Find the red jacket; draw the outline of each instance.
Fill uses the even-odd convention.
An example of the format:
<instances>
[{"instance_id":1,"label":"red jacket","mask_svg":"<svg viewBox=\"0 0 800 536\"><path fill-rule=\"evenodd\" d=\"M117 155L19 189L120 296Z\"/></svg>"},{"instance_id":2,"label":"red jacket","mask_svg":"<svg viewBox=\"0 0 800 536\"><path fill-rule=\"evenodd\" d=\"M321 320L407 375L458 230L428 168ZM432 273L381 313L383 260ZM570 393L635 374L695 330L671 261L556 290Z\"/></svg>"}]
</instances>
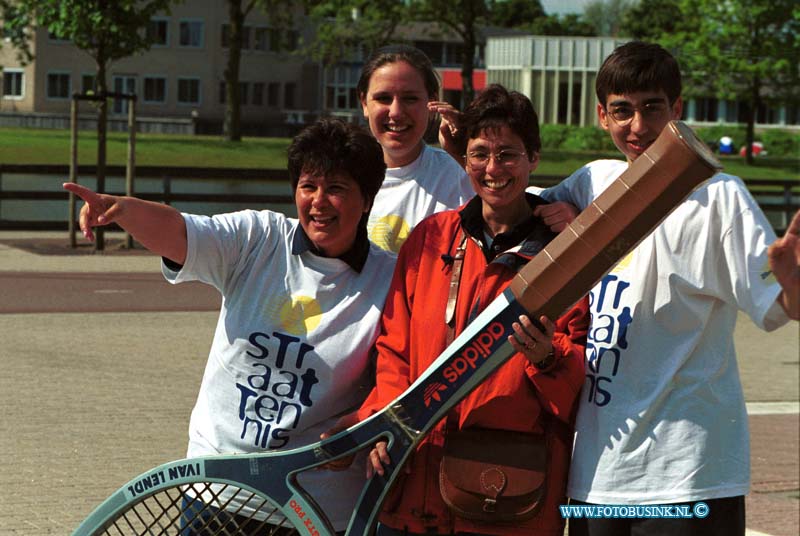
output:
<instances>
[{"instance_id":1,"label":"red jacket","mask_svg":"<svg viewBox=\"0 0 800 536\"><path fill-rule=\"evenodd\" d=\"M571 445L571 434L555 434L548 428L549 465L546 503L536 517L515 526L482 524L453 516L441 498L438 487L438 475L446 421L461 428L475 426L542 433L542 410L549 413L572 429L574 405L582 385L584 348L588 326L588 299L584 299L557 321L553 344L557 363L545 371L539 371L521 354L516 354L467 397L425 437L410 460L411 471L400 478L385 504L381 522L394 528L420 533L433 529L440 533L463 532L504 535L562 535L564 523L557 506L566 503L565 492ZM455 254L462 224L474 218L476 198L458 211L446 211L429 217L417 226L401 249L381 322L381 333L376 343L378 351L376 385L358 413L362 419L381 409L411 385L448 345L445 319L452 265L442 260L442 254ZM504 290L517 271L531 257L527 253L539 251L553 236L537 218L530 234L530 221L519 251L502 253L489 262L480 245L471 237L467 241L455 316L455 335L459 334L480 311Z\"/></svg>"}]
</instances>

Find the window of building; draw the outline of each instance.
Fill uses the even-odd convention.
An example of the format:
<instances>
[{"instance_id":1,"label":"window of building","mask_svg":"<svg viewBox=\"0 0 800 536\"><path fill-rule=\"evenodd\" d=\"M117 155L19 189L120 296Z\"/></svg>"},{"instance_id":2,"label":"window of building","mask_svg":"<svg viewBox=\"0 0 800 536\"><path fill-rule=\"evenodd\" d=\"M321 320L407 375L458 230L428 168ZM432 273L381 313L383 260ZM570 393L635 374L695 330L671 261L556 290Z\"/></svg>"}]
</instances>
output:
<instances>
[{"instance_id":1,"label":"window of building","mask_svg":"<svg viewBox=\"0 0 800 536\"><path fill-rule=\"evenodd\" d=\"M46 94L48 99L68 99L70 95L71 78L69 73L47 73L47 81Z\"/></svg>"},{"instance_id":2,"label":"window of building","mask_svg":"<svg viewBox=\"0 0 800 536\"><path fill-rule=\"evenodd\" d=\"M178 104L200 104L200 80L196 78L178 78Z\"/></svg>"},{"instance_id":3,"label":"window of building","mask_svg":"<svg viewBox=\"0 0 800 536\"><path fill-rule=\"evenodd\" d=\"M276 52L280 51L282 46L281 41L281 34L279 30L274 28L269 28L269 51Z\"/></svg>"},{"instance_id":4,"label":"window of building","mask_svg":"<svg viewBox=\"0 0 800 536\"><path fill-rule=\"evenodd\" d=\"M252 105L259 106L263 105L264 100L264 96L265 84L262 82L255 82L252 84L253 90L252 101Z\"/></svg>"},{"instance_id":5,"label":"window of building","mask_svg":"<svg viewBox=\"0 0 800 536\"><path fill-rule=\"evenodd\" d=\"M151 42L153 47L161 47L168 46L169 42L169 21L166 19L161 19L155 18L150 20L146 29L146 38Z\"/></svg>"},{"instance_id":6,"label":"window of building","mask_svg":"<svg viewBox=\"0 0 800 536\"><path fill-rule=\"evenodd\" d=\"M89 93L93 93L97 91L96 84L96 76L93 74L83 74L81 77L81 93L85 94Z\"/></svg>"},{"instance_id":7,"label":"window of building","mask_svg":"<svg viewBox=\"0 0 800 536\"><path fill-rule=\"evenodd\" d=\"M269 107L279 107L280 82L271 82L268 84L267 99L267 103Z\"/></svg>"},{"instance_id":8,"label":"window of building","mask_svg":"<svg viewBox=\"0 0 800 536\"><path fill-rule=\"evenodd\" d=\"M286 109L292 109L296 107L295 97L297 84L293 82L287 82L284 87L284 103L283 107Z\"/></svg>"},{"instance_id":9,"label":"window of building","mask_svg":"<svg viewBox=\"0 0 800 536\"><path fill-rule=\"evenodd\" d=\"M270 46L270 32L269 28L265 27L255 27L254 30L254 44L253 49L260 51L268 51Z\"/></svg>"},{"instance_id":10,"label":"window of building","mask_svg":"<svg viewBox=\"0 0 800 536\"><path fill-rule=\"evenodd\" d=\"M3 97L9 99L20 99L24 97L24 71L21 69L7 69L9 68L3 70Z\"/></svg>"},{"instance_id":11,"label":"window of building","mask_svg":"<svg viewBox=\"0 0 800 536\"><path fill-rule=\"evenodd\" d=\"M230 25L226 23L221 25L221 46L224 50L230 47Z\"/></svg>"},{"instance_id":12,"label":"window of building","mask_svg":"<svg viewBox=\"0 0 800 536\"><path fill-rule=\"evenodd\" d=\"M146 103L166 103L166 78L159 76L144 76L144 90L143 101Z\"/></svg>"},{"instance_id":13,"label":"window of building","mask_svg":"<svg viewBox=\"0 0 800 536\"><path fill-rule=\"evenodd\" d=\"M800 106L794 104L790 104L786 106L786 112L785 121L787 125L800 125Z\"/></svg>"},{"instance_id":14,"label":"window of building","mask_svg":"<svg viewBox=\"0 0 800 536\"><path fill-rule=\"evenodd\" d=\"M250 86L249 82L240 82L239 85L240 105L247 105L249 100L249 86Z\"/></svg>"},{"instance_id":15,"label":"window of building","mask_svg":"<svg viewBox=\"0 0 800 536\"><path fill-rule=\"evenodd\" d=\"M360 75L360 69L353 67L340 67L327 68L325 76L325 107L332 110L347 111L355 111L361 108L356 89L357 82Z\"/></svg>"},{"instance_id":16,"label":"window of building","mask_svg":"<svg viewBox=\"0 0 800 536\"><path fill-rule=\"evenodd\" d=\"M444 58L444 43L435 41L418 41L414 42L414 46L426 54L434 65L440 65L445 63Z\"/></svg>"},{"instance_id":17,"label":"window of building","mask_svg":"<svg viewBox=\"0 0 800 536\"><path fill-rule=\"evenodd\" d=\"M201 21L182 20L179 25L180 31L179 42L180 46L198 48L203 46L204 40L203 42L204 23Z\"/></svg>"},{"instance_id":18,"label":"window of building","mask_svg":"<svg viewBox=\"0 0 800 536\"><path fill-rule=\"evenodd\" d=\"M288 51L294 51L298 49L299 43L299 32L296 30L288 30L286 36L286 46Z\"/></svg>"},{"instance_id":19,"label":"window of building","mask_svg":"<svg viewBox=\"0 0 800 536\"><path fill-rule=\"evenodd\" d=\"M464 52L464 48L463 44L457 43L448 43L446 46L446 55L443 59L443 64L448 65L461 65Z\"/></svg>"},{"instance_id":20,"label":"window of building","mask_svg":"<svg viewBox=\"0 0 800 536\"><path fill-rule=\"evenodd\" d=\"M231 34L230 24L221 24L221 48L230 48ZM249 50L251 46L252 27L248 26L242 26L242 50Z\"/></svg>"},{"instance_id":21,"label":"window of building","mask_svg":"<svg viewBox=\"0 0 800 536\"><path fill-rule=\"evenodd\" d=\"M695 115L694 120L701 122L716 122L718 118L718 112L719 106L717 98L697 98L695 101Z\"/></svg>"},{"instance_id":22,"label":"window of building","mask_svg":"<svg viewBox=\"0 0 800 536\"><path fill-rule=\"evenodd\" d=\"M757 109L756 122L760 124L780 124L780 108L764 103L761 103Z\"/></svg>"}]
</instances>

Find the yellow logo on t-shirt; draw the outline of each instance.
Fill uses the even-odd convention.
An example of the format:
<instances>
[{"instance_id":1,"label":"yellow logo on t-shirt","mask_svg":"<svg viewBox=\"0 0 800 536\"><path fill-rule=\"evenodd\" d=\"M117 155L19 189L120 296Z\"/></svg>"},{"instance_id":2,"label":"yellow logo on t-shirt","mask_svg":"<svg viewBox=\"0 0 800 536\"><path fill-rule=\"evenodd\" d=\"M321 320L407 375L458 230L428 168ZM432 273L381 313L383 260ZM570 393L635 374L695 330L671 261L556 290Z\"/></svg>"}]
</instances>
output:
<instances>
[{"instance_id":1,"label":"yellow logo on t-shirt","mask_svg":"<svg viewBox=\"0 0 800 536\"><path fill-rule=\"evenodd\" d=\"M287 333L295 335L305 335L311 332L319 326L322 316L322 311L318 302L313 298L306 296L299 295L297 296L292 296L290 300L285 302L282 306L279 313L280 324L283 330Z\"/></svg>"},{"instance_id":2,"label":"yellow logo on t-shirt","mask_svg":"<svg viewBox=\"0 0 800 536\"><path fill-rule=\"evenodd\" d=\"M370 223L368 227L368 233L370 241L386 251L397 252L408 237L410 230L409 224L399 215L386 215Z\"/></svg>"},{"instance_id":3,"label":"yellow logo on t-shirt","mask_svg":"<svg viewBox=\"0 0 800 536\"><path fill-rule=\"evenodd\" d=\"M611 273L615 273L624 272L628 267L632 261L635 252L635 248L634 250L630 252L622 259L617 263L611 271Z\"/></svg>"}]
</instances>

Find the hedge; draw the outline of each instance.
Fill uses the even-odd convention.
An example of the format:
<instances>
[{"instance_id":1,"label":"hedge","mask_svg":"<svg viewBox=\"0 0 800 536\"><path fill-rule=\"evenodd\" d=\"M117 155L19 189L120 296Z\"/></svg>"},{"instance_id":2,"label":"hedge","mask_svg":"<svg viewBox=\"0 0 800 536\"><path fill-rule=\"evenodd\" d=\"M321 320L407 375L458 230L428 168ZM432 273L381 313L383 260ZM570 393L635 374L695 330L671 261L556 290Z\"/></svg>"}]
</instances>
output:
<instances>
[{"instance_id":1,"label":"hedge","mask_svg":"<svg viewBox=\"0 0 800 536\"><path fill-rule=\"evenodd\" d=\"M581 127L572 125L544 124L539 127L543 148L552 150L575 151L604 151L617 152L608 133L598 127L591 126ZM794 158L800 158L800 132L777 129L756 130L755 140L763 143L765 149L770 156ZM730 136L737 151L745 142L745 127L736 125L720 125L709 127L701 127L695 128L696 135L710 146L715 148L722 136Z\"/></svg>"}]
</instances>

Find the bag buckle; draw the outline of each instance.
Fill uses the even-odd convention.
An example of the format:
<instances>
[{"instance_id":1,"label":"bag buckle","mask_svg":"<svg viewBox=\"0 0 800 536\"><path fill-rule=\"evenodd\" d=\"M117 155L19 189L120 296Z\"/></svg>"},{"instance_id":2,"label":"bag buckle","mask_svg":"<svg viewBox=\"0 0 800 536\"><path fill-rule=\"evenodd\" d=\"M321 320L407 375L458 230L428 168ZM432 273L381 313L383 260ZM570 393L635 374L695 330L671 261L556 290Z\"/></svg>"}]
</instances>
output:
<instances>
[{"instance_id":1,"label":"bag buckle","mask_svg":"<svg viewBox=\"0 0 800 536\"><path fill-rule=\"evenodd\" d=\"M484 512L490 513L494 513L496 510L496 502L498 502L494 499L488 498L484 498L483 508L482 508Z\"/></svg>"}]
</instances>

